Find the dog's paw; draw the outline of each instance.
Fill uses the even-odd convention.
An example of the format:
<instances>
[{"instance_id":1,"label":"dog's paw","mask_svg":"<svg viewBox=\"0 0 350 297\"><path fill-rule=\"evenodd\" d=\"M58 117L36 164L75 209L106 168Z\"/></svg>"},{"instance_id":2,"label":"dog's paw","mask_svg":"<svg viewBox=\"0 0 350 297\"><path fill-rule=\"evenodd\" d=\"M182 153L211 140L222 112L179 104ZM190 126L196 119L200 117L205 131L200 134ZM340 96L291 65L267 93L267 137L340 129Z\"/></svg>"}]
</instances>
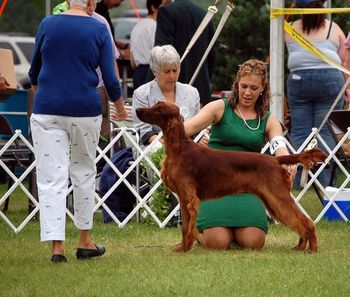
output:
<instances>
[{"instance_id":1,"label":"dog's paw","mask_svg":"<svg viewBox=\"0 0 350 297\"><path fill-rule=\"evenodd\" d=\"M292 250L297 251L302 251L306 250L298 245L297 245L293 247Z\"/></svg>"},{"instance_id":2,"label":"dog's paw","mask_svg":"<svg viewBox=\"0 0 350 297\"><path fill-rule=\"evenodd\" d=\"M317 244L310 242L309 241L309 246L305 251L305 252L310 253L317 253L318 249L318 248Z\"/></svg>"},{"instance_id":3,"label":"dog's paw","mask_svg":"<svg viewBox=\"0 0 350 297\"><path fill-rule=\"evenodd\" d=\"M317 248L316 250L308 248L308 250L307 248L304 252L308 254L315 253L317 253Z\"/></svg>"},{"instance_id":4,"label":"dog's paw","mask_svg":"<svg viewBox=\"0 0 350 297\"><path fill-rule=\"evenodd\" d=\"M292 250L299 251L304 251L306 249L307 241L306 239L302 238L300 238L298 244L292 248Z\"/></svg>"},{"instance_id":5,"label":"dog's paw","mask_svg":"<svg viewBox=\"0 0 350 297\"><path fill-rule=\"evenodd\" d=\"M185 252L185 250L183 242L182 242L178 244L177 244L174 249L175 252Z\"/></svg>"},{"instance_id":6,"label":"dog's paw","mask_svg":"<svg viewBox=\"0 0 350 297\"><path fill-rule=\"evenodd\" d=\"M176 246L174 250L177 252L187 252L191 249L192 245L187 245L183 242L180 243Z\"/></svg>"}]
</instances>

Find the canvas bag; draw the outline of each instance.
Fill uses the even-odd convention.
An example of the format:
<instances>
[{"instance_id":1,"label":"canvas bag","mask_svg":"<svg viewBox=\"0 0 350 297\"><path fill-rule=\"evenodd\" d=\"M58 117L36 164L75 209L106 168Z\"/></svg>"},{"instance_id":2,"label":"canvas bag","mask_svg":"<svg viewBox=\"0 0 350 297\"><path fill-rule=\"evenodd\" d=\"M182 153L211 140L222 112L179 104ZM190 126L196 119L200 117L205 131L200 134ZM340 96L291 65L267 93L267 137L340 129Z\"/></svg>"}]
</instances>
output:
<instances>
[{"instance_id":1,"label":"canvas bag","mask_svg":"<svg viewBox=\"0 0 350 297\"><path fill-rule=\"evenodd\" d=\"M15 73L15 69L12 50L8 49L1 49L0 47L0 72L5 78L9 85L5 91L1 91L0 94L0 101L6 101L9 96L15 92L17 87L17 83Z\"/></svg>"}]
</instances>

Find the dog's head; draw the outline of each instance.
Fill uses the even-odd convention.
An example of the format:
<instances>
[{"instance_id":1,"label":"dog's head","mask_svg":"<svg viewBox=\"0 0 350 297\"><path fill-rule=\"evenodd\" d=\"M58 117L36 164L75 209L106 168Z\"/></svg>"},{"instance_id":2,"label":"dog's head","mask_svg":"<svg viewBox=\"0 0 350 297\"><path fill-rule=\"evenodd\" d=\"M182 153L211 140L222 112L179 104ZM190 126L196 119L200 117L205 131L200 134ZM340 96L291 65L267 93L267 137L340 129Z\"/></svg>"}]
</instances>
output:
<instances>
[{"instance_id":1,"label":"dog's head","mask_svg":"<svg viewBox=\"0 0 350 297\"><path fill-rule=\"evenodd\" d=\"M170 104L163 102L159 102L154 105L148 108L137 108L136 111L137 117L142 121L150 124L159 126L162 129L166 128L168 124L173 120L180 120L180 112L179 107L174 104Z\"/></svg>"}]
</instances>

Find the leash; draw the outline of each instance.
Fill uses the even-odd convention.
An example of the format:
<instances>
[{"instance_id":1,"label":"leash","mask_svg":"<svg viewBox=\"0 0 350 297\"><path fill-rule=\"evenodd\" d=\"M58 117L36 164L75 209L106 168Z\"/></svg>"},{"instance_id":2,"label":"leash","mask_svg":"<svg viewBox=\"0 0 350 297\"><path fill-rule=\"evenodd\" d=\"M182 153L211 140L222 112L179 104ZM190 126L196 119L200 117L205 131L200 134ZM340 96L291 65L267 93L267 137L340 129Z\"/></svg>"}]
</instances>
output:
<instances>
[{"instance_id":1,"label":"leash","mask_svg":"<svg viewBox=\"0 0 350 297\"><path fill-rule=\"evenodd\" d=\"M218 10L217 6L223 1L221 0L216 0L214 5L208 7L208 11L207 13L198 27L196 31L192 37L183 54L180 61L181 62L183 61L191 49L202 33L210 21L213 17L218 11Z\"/></svg>"},{"instance_id":2,"label":"leash","mask_svg":"<svg viewBox=\"0 0 350 297\"><path fill-rule=\"evenodd\" d=\"M141 17L139 12L133 0L129 0L129 2L138 20L139 23L141 21Z\"/></svg>"},{"instance_id":3,"label":"leash","mask_svg":"<svg viewBox=\"0 0 350 297\"><path fill-rule=\"evenodd\" d=\"M228 0L228 2L225 11L222 16L213 37L200 62L198 66L189 83L191 85L193 84L204 62L217 39L229 16L234 8L234 0Z\"/></svg>"}]
</instances>

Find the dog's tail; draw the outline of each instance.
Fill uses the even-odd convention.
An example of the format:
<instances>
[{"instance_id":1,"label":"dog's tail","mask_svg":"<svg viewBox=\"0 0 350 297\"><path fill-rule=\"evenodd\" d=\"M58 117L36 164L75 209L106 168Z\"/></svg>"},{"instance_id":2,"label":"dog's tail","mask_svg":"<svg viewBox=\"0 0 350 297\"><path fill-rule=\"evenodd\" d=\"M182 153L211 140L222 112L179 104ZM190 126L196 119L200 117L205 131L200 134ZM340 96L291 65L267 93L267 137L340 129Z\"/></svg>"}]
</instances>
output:
<instances>
[{"instance_id":1,"label":"dog's tail","mask_svg":"<svg viewBox=\"0 0 350 297\"><path fill-rule=\"evenodd\" d=\"M327 156L321 149L317 148L312 149L299 154L294 154L276 157L279 163L280 164L291 165L299 163L301 163L308 169L312 168L313 166L317 164L317 162L323 162L327 157Z\"/></svg>"}]
</instances>

